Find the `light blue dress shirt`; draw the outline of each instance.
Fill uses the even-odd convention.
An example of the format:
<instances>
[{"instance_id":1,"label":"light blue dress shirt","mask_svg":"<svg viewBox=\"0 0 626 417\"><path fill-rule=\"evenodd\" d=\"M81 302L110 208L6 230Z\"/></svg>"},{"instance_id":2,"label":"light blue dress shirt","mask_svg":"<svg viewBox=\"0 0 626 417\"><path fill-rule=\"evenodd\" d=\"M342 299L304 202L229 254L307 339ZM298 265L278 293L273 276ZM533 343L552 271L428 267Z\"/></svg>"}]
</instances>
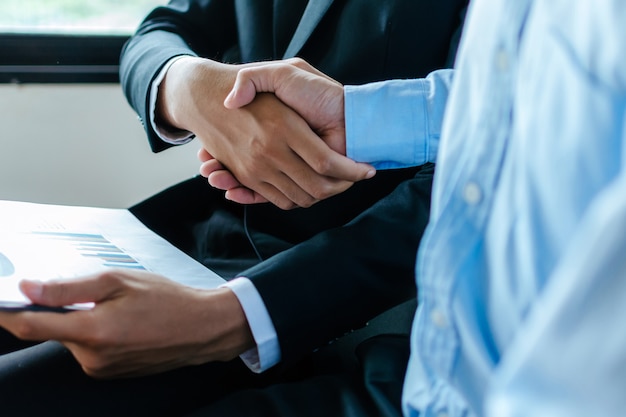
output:
<instances>
[{"instance_id":1,"label":"light blue dress shirt","mask_svg":"<svg viewBox=\"0 0 626 417\"><path fill-rule=\"evenodd\" d=\"M406 416L499 416L600 417L626 416L626 255L626 0L473 0L454 71L437 72L423 80L385 82L346 89L346 124L349 156L385 167L419 164L437 158L430 224L420 247L416 271L420 299L412 334L412 351L405 383L403 405Z\"/></svg>"}]
</instances>

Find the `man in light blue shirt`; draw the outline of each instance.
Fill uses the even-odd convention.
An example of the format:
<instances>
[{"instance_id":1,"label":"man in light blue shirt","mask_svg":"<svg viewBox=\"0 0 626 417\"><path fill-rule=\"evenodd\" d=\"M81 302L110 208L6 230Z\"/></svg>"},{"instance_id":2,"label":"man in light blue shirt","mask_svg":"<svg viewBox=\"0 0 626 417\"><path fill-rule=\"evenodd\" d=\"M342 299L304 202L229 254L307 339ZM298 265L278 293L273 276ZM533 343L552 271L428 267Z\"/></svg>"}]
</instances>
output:
<instances>
[{"instance_id":1,"label":"man in light blue shirt","mask_svg":"<svg viewBox=\"0 0 626 417\"><path fill-rule=\"evenodd\" d=\"M393 81L340 89L295 67L276 65L242 71L226 106L236 107L251 99L250 88L274 92L313 123L329 117L329 107L345 107L345 115L335 112L335 121L345 122L347 156L386 169L437 160L430 225L420 248L416 270L420 298L412 334L412 351L405 383L403 405L406 416L623 416L626 412L626 337L619 320L626 315L626 32L626 3L620 0L594 1L476 0L471 4L455 71L439 71L422 80ZM326 109L301 105L315 90ZM391 142L380 143L380 137L394 137Z\"/></svg>"},{"instance_id":2,"label":"man in light blue shirt","mask_svg":"<svg viewBox=\"0 0 626 417\"><path fill-rule=\"evenodd\" d=\"M626 55L626 4L621 0L567 2L563 0L476 0L471 4L455 71L435 72L425 79L387 82L346 88L290 64L274 64L240 71L235 93L227 98L226 106L235 107L251 99L257 86L273 91L319 130L344 125L348 156L383 169L437 161L430 225L419 250L416 271L420 299L412 334L412 350L405 381L403 404L405 416L433 417L438 416L623 416L626 409L626 335L619 320L626 315L626 147ZM30 337L64 332L69 318L4 315L4 323ZM42 287L31 282L23 286L32 299L43 302ZM244 200L251 195L240 187L236 197ZM394 139L381 144L381 132ZM250 83L256 77L269 77L262 82ZM236 321L245 322L242 312Z\"/></svg>"}]
</instances>

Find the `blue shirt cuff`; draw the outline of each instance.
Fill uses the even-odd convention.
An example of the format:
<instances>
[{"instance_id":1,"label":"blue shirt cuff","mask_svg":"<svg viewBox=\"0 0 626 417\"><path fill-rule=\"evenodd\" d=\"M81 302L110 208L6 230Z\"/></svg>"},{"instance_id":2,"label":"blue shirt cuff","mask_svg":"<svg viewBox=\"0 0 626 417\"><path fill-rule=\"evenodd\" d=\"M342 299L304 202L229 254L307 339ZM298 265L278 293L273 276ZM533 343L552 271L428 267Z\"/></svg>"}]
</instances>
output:
<instances>
[{"instance_id":1,"label":"blue shirt cuff","mask_svg":"<svg viewBox=\"0 0 626 417\"><path fill-rule=\"evenodd\" d=\"M378 169L401 168L421 165L427 162L435 162L437 155L443 115L447 94L436 94L439 89L448 89L452 74L450 70L441 70L430 74L427 78L410 80L394 80L372 83L360 86L344 86L346 138L346 152L348 157L357 161L370 163Z\"/></svg>"}]
</instances>

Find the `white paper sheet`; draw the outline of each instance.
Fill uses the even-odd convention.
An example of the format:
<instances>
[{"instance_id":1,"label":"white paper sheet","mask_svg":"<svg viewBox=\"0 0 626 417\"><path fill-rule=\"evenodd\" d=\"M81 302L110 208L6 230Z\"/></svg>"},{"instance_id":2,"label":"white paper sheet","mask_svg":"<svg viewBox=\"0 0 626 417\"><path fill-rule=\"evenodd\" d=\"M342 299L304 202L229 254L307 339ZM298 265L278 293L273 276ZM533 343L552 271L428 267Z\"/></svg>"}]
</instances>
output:
<instances>
[{"instance_id":1,"label":"white paper sheet","mask_svg":"<svg viewBox=\"0 0 626 417\"><path fill-rule=\"evenodd\" d=\"M153 272L189 286L201 288L214 288L225 282L218 275L186 255L146 227L127 210L40 204L0 200L0 308L16 308L29 305L30 301L19 291L18 282L25 278L41 280L75 277L111 268L141 269Z\"/></svg>"}]
</instances>

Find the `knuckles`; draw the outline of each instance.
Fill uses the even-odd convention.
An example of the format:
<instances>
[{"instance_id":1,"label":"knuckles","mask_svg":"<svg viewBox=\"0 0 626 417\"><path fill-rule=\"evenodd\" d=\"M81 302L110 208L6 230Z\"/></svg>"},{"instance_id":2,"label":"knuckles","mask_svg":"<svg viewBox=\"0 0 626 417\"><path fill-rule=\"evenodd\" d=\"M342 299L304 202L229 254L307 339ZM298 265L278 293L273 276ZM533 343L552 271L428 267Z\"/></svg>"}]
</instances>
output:
<instances>
[{"instance_id":1,"label":"knuckles","mask_svg":"<svg viewBox=\"0 0 626 417\"><path fill-rule=\"evenodd\" d=\"M22 320L12 328L12 333L20 339L33 341L38 339L38 332L36 327L31 323L27 320Z\"/></svg>"},{"instance_id":2,"label":"knuckles","mask_svg":"<svg viewBox=\"0 0 626 417\"><path fill-rule=\"evenodd\" d=\"M111 288L120 286L125 283L128 279L128 277L124 277L120 276L119 272L113 271L102 271L97 274L95 279L102 288Z\"/></svg>"},{"instance_id":3,"label":"knuckles","mask_svg":"<svg viewBox=\"0 0 626 417\"><path fill-rule=\"evenodd\" d=\"M292 58L286 59L285 62L287 64L304 70L308 70L311 66L303 59L298 57L294 57Z\"/></svg>"},{"instance_id":4,"label":"knuckles","mask_svg":"<svg viewBox=\"0 0 626 417\"><path fill-rule=\"evenodd\" d=\"M271 203L283 210L290 210L299 207L299 205L281 195L273 195L275 196L270 196L266 197Z\"/></svg>"},{"instance_id":5,"label":"knuckles","mask_svg":"<svg viewBox=\"0 0 626 417\"><path fill-rule=\"evenodd\" d=\"M100 351L106 348L115 344L116 337L110 333L107 329L96 323L95 323L90 326L90 328L86 329L82 339L81 344L87 348L96 351Z\"/></svg>"},{"instance_id":6,"label":"knuckles","mask_svg":"<svg viewBox=\"0 0 626 417\"><path fill-rule=\"evenodd\" d=\"M312 169L316 172L321 175L328 176L331 174L333 167L331 161L327 158L323 157L321 158L316 158L311 164Z\"/></svg>"},{"instance_id":7,"label":"knuckles","mask_svg":"<svg viewBox=\"0 0 626 417\"><path fill-rule=\"evenodd\" d=\"M98 379L106 379L115 376L115 373L111 370L115 367L112 361L105 357L100 355L90 355L87 357L82 359L80 363L82 368L85 373L91 377Z\"/></svg>"}]
</instances>

